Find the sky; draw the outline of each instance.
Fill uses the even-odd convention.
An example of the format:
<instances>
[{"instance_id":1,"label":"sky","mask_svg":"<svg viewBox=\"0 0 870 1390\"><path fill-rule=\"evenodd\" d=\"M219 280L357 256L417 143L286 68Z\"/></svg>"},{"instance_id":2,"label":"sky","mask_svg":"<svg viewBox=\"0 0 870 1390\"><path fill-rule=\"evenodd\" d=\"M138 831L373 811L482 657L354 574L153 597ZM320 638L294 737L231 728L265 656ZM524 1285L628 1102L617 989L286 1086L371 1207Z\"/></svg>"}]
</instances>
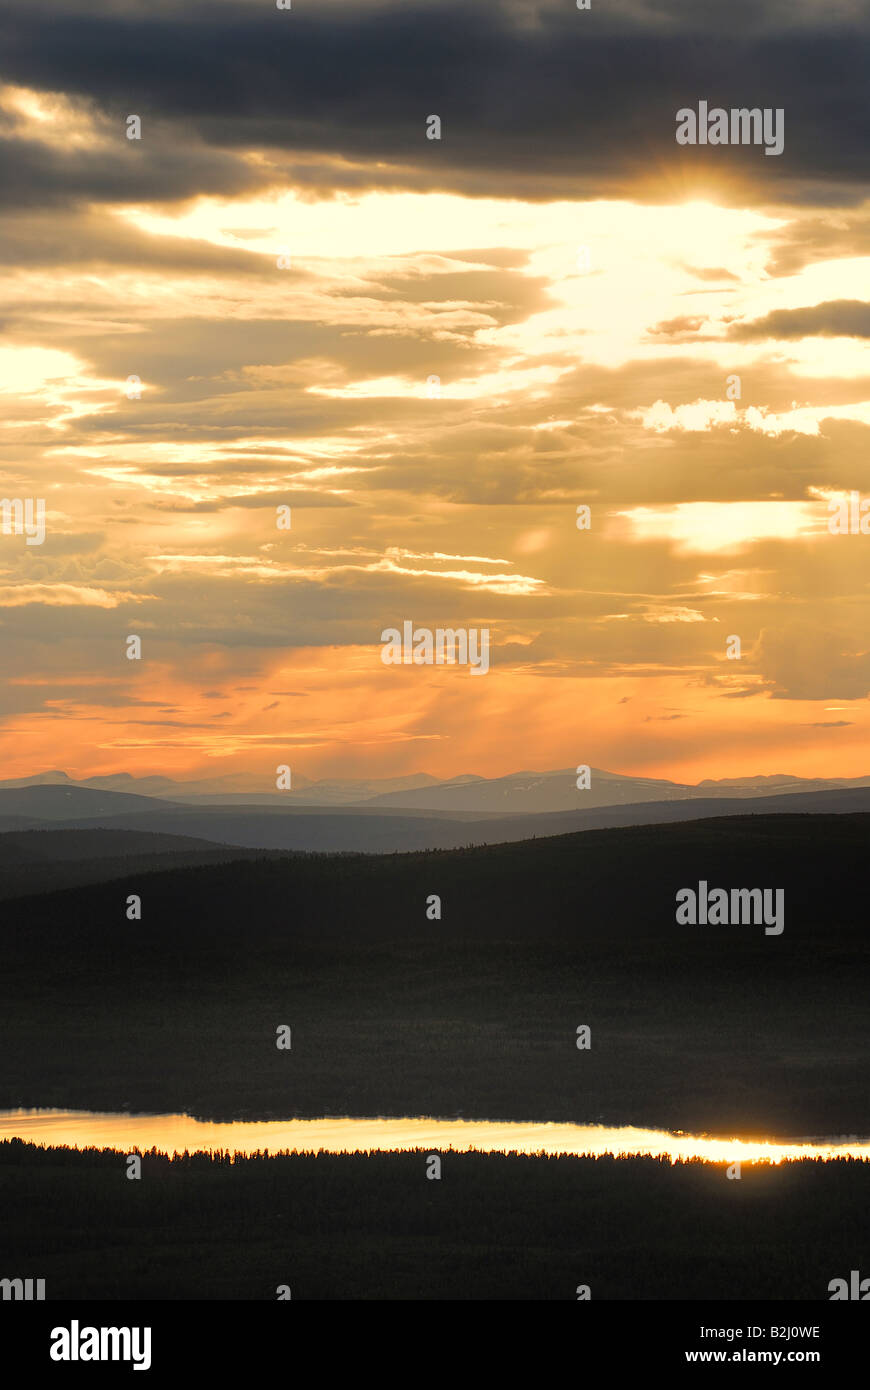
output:
<instances>
[{"instance_id":1,"label":"sky","mask_svg":"<svg viewBox=\"0 0 870 1390\"><path fill-rule=\"evenodd\" d=\"M239 774L268 790L280 764L308 778L486 775L579 765L682 780L783 772L828 778L869 774L870 536L830 532L831 503L870 492L868 8L839 0L718 4L689 0L594 0L587 11L571 3L293 0L288 10L261 0L9 0L0 17L0 495L45 500L45 540L0 533L0 755L4 778L61 768L77 778L122 771L186 778ZM491 669L383 664L381 633L404 625L489 630ZM677 111L699 105L781 109L784 148L677 144ZM141 637L142 659L127 659L129 635Z\"/></svg>"}]
</instances>

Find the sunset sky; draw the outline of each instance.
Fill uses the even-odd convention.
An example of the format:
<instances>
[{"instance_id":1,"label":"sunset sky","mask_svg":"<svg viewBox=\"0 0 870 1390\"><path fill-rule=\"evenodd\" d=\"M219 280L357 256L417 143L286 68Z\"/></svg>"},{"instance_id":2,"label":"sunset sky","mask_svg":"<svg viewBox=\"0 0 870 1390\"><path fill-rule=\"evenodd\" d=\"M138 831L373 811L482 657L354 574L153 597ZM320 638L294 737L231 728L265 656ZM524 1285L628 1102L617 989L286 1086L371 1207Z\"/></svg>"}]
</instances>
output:
<instances>
[{"instance_id":1,"label":"sunset sky","mask_svg":"<svg viewBox=\"0 0 870 1390\"><path fill-rule=\"evenodd\" d=\"M579 764L683 780L780 772L829 777L870 774L870 536L830 534L829 500L870 490L870 125L866 95L870 18L859 2L701 4L695 0L463 3L225 0L9 0L0 23L1 496L46 499L45 543L0 534L0 764L7 779L59 767L77 777L122 771L204 777L243 772L267 788L281 762L307 777L498 774ZM403 624L490 629L490 673L473 680L467 668L384 666L380 632ZM785 148L677 146L675 112L699 103L784 109ZM127 634L142 636L143 660L126 660ZM280 504L292 507L292 530L276 529ZM430 114L442 118L442 140L426 139ZM575 526L579 504L591 506L591 530ZM141 140L127 139L128 115L140 116ZM741 637L742 659L725 656L730 635ZM729 375L740 375L741 399L727 399ZM141 378L141 399L128 399L128 377Z\"/></svg>"}]
</instances>

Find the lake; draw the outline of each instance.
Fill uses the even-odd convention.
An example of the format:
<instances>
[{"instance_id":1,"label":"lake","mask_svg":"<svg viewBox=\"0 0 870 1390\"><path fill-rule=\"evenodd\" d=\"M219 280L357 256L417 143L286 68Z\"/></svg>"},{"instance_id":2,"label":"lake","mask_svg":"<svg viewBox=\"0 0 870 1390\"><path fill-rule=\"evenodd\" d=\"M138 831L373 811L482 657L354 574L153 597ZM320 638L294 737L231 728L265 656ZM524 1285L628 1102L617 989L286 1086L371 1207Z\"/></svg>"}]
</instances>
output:
<instances>
[{"instance_id":1,"label":"lake","mask_svg":"<svg viewBox=\"0 0 870 1390\"><path fill-rule=\"evenodd\" d=\"M712 1162L773 1162L806 1157L852 1157L870 1161L870 1140L850 1136L772 1141L711 1138L639 1128L557 1123L530 1123L421 1118L340 1118L218 1122L200 1121L186 1114L148 1115L43 1109L0 1111L0 1140L15 1137L39 1144L113 1148L125 1153L156 1148L161 1151L221 1150L251 1154L261 1150L303 1152L403 1151L411 1149L582 1155L586 1154L665 1155L672 1160L696 1157Z\"/></svg>"}]
</instances>

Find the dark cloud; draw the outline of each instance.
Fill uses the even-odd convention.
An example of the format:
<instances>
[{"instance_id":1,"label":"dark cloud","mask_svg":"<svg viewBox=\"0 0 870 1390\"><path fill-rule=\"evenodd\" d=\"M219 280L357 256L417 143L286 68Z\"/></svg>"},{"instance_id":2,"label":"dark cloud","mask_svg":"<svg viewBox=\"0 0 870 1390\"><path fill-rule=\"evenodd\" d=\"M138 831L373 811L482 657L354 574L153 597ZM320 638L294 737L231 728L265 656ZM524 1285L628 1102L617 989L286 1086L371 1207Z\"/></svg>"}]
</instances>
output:
<instances>
[{"instance_id":1,"label":"dark cloud","mask_svg":"<svg viewBox=\"0 0 870 1390\"><path fill-rule=\"evenodd\" d=\"M9 341L45 341L85 358L97 376L120 381L132 373L159 389L159 398L145 387L140 401L119 400L117 413L105 416L105 426L115 431L122 424L135 430L171 404L208 402L214 394L237 398L240 411L245 409L243 398L270 384L283 402L302 396L295 410L323 415L327 408L306 392L313 386L342 386L347 381L395 375L418 377L422 397L428 374L439 374L444 381L478 374L500 363L500 350L472 342L472 328L440 337L360 325L351 306L335 305L335 321L317 323L293 318L294 290L280 278L273 297L273 308L286 305L287 317L208 318L199 317L139 319L134 334L113 324L100 332L75 324L64 328L35 306L31 313L7 321L6 333ZM501 273L481 287L478 275L469 271L465 292L473 296L479 289L494 297L469 311L480 314L478 322L519 322L545 303L536 281L528 291ZM408 291L424 300L439 294L436 275L422 284L415 279ZM329 411L361 410L363 416L372 408L371 401L330 401ZM257 371L264 367L288 368L280 380L259 381ZM93 306L81 305L82 312L93 316Z\"/></svg>"},{"instance_id":2,"label":"dark cloud","mask_svg":"<svg viewBox=\"0 0 870 1390\"><path fill-rule=\"evenodd\" d=\"M762 234L760 239L771 246L771 258L766 270L773 276L793 275L806 265L823 260L862 257L870 254L870 212L866 207L855 210L841 210L831 215L810 214L790 219L774 231Z\"/></svg>"},{"instance_id":3,"label":"dark cloud","mask_svg":"<svg viewBox=\"0 0 870 1390\"><path fill-rule=\"evenodd\" d=\"M154 130L151 141L127 141L123 121L119 121L116 148L72 149L19 139L0 139L0 204L5 208L56 207L82 203L141 203L156 200L185 200L196 194L229 196L254 193L272 180L237 157L177 133L164 123ZM17 80L7 67L2 73L7 82ZM65 84L58 78L55 90Z\"/></svg>"},{"instance_id":4,"label":"dark cloud","mask_svg":"<svg viewBox=\"0 0 870 1390\"><path fill-rule=\"evenodd\" d=\"M0 19L0 71L8 81L90 101L118 133L117 150L92 152L6 141L0 153L4 193L8 201L177 199L204 191L237 191L267 180L306 179L304 158L319 158L306 181L331 195L344 186L423 187L524 197L639 195L669 201L713 178L726 195L765 201L799 199L824 204L856 202L865 195L870 117L864 95L870 45L870 19L861 5L733 3L722 7L681 0L596 5L588 12L555 0L529 6L486 0L471 6L460 0L414 4L328 3L282 11L267 3L130 4L10 0ZM779 157L766 157L761 147L682 147L675 144L675 111L704 97L712 105L784 108L786 149ZM123 121L132 112L143 118L143 141L126 142ZM443 140L425 139L425 119L432 112L443 118ZM266 150L274 165L255 166L240 156L252 148Z\"/></svg>"},{"instance_id":5,"label":"dark cloud","mask_svg":"<svg viewBox=\"0 0 870 1390\"><path fill-rule=\"evenodd\" d=\"M131 267L138 270L237 276L260 275L275 278L276 258L241 248L224 248L200 240L150 235L105 212L85 209L58 217L56 210L5 215L0 233L0 265L11 265L27 269L37 266L81 269L91 266ZM281 273L297 283L310 277L298 268Z\"/></svg>"},{"instance_id":6,"label":"dark cloud","mask_svg":"<svg viewBox=\"0 0 870 1390\"><path fill-rule=\"evenodd\" d=\"M841 336L861 338L870 338L870 303L856 300L838 300L802 308L775 311L758 320L732 326L728 336L735 340L801 338L811 336Z\"/></svg>"}]
</instances>

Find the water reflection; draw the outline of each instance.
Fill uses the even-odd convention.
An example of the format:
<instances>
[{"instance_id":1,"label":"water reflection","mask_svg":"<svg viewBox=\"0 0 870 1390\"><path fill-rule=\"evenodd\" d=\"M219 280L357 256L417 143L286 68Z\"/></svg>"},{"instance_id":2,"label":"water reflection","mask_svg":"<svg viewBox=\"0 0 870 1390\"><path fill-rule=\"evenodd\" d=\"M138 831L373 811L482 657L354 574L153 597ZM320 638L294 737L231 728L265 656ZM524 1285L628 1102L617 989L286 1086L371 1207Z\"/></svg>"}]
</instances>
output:
<instances>
[{"instance_id":1,"label":"water reflection","mask_svg":"<svg viewBox=\"0 0 870 1390\"><path fill-rule=\"evenodd\" d=\"M696 1157L715 1162L774 1162L805 1157L855 1157L870 1160L870 1141L850 1138L777 1142L707 1138L632 1127L611 1128L594 1125L446 1120L423 1118L328 1118L309 1120L216 1123L199 1121L187 1115L139 1115L44 1109L0 1111L0 1139L16 1137L39 1144L115 1148L123 1152L155 1148L165 1152L219 1149L250 1154L259 1150L303 1152L397 1151L409 1149L516 1152L527 1154L586 1154L667 1155L671 1160Z\"/></svg>"}]
</instances>

